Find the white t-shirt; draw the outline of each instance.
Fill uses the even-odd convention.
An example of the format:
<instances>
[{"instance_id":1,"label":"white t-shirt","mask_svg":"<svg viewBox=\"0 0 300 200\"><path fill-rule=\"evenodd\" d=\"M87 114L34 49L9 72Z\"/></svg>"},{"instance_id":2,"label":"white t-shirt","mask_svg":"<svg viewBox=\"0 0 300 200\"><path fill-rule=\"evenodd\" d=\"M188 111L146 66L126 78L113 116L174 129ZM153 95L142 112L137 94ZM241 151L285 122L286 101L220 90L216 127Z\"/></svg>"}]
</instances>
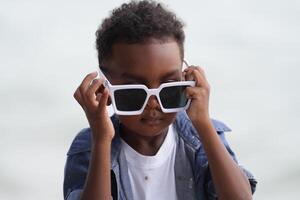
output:
<instances>
[{"instance_id":1,"label":"white t-shirt","mask_svg":"<svg viewBox=\"0 0 300 200\"><path fill-rule=\"evenodd\" d=\"M174 166L175 160L177 135L176 130L172 124L171 124L168 130L167 136L165 137L164 141L156 155L152 156L146 156L141 154L136 151L131 147L122 139L122 150L124 151L128 166L128 170L130 181L132 187L134 200L164 200L168 199L177 200L175 181Z\"/></svg>"}]
</instances>

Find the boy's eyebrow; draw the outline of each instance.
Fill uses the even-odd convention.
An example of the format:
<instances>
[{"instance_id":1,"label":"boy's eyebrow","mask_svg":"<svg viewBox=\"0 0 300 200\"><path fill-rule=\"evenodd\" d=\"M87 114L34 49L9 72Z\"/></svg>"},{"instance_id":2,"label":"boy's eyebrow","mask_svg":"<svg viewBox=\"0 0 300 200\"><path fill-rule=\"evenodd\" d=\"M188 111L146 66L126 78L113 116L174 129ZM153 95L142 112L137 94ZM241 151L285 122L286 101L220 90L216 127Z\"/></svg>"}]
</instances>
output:
<instances>
[{"instance_id":1,"label":"boy's eyebrow","mask_svg":"<svg viewBox=\"0 0 300 200\"><path fill-rule=\"evenodd\" d=\"M143 82L146 80L144 78L131 74L129 74L125 72L121 74L121 78L122 77L129 79L135 80L139 82Z\"/></svg>"},{"instance_id":2,"label":"boy's eyebrow","mask_svg":"<svg viewBox=\"0 0 300 200\"><path fill-rule=\"evenodd\" d=\"M178 74L180 79L181 77L180 71L181 73L181 71L177 69L175 70L174 70L168 73L162 77L162 80L166 80L168 78Z\"/></svg>"},{"instance_id":3,"label":"boy's eyebrow","mask_svg":"<svg viewBox=\"0 0 300 200\"><path fill-rule=\"evenodd\" d=\"M141 77L131 74L129 74L125 72L122 75L122 77L130 79L133 79L138 81L141 82L145 81L145 79ZM178 74L179 70L177 69L175 70L174 70L170 72L169 72L162 77L161 80L165 80L170 77L175 75Z\"/></svg>"}]
</instances>

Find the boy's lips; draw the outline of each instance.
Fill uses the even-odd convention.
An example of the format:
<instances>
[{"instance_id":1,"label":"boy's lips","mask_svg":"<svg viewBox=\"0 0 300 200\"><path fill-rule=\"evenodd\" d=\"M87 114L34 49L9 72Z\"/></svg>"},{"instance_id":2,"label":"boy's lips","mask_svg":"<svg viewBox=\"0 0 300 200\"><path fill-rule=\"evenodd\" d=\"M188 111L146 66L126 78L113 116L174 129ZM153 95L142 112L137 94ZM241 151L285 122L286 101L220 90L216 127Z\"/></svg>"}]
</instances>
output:
<instances>
[{"instance_id":1,"label":"boy's lips","mask_svg":"<svg viewBox=\"0 0 300 200\"><path fill-rule=\"evenodd\" d=\"M147 124L151 125L155 125L160 124L163 119L160 113L156 112L150 112L142 116L141 121Z\"/></svg>"},{"instance_id":2,"label":"boy's lips","mask_svg":"<svg viewBox=\"0 0 300 200\"><path fill-rule=\"evenodd\" d=\"M147 118L142 118L141 120L142 122L147 124L150 125L157 125L161 123L162 121L162 119L160 118L154 118L151 117Z\"/></svg>"}]
</instances>

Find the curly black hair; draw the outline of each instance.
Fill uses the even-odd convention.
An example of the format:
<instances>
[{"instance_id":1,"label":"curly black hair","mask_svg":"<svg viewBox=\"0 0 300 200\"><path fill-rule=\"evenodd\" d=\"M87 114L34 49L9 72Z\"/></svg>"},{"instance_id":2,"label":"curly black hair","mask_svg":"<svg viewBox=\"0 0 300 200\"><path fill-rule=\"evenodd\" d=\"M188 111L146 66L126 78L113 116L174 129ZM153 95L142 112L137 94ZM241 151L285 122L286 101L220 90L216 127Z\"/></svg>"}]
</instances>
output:
<instances>
[{"instance_id":1,"label":"curly black hair","mask_svg":"<svg viewBox=\"0 0 300 200\"><path fill-rule=\"evenodd\" d=\"M111 55L112 45L118 42L124 42L129 44L140 43L145 43L151 38L157 39L164 42L171 38L175 40L178 43L180 50L182 60L184 56L184 43L185 35L183 29L184 25L182 21L178 19L174 13L164 8L160 3L154 1L144 0L142 1L131 1L131 2L122 4L119 8L114 9L109 17L103 20L102 24L96 32L96 46L98 53L98 61L100 66L104 59Z\"/></svg>"}]
</instances>

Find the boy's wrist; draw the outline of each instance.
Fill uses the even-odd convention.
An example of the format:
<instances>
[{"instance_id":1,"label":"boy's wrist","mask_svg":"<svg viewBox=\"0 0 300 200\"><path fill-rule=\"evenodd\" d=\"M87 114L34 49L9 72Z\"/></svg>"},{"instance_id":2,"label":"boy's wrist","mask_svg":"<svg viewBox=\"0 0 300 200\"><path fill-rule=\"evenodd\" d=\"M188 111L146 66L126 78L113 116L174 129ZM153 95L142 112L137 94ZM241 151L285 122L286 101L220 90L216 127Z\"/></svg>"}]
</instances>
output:
<instances>
[{"instance_id":1,"label":"boy's wrist","mask_svg":"<svg viewBox=\"0 0 300 200\"><path fill-rule=\"evenodd\" d=\"M198 117L195 119L191 119L192 124L196 127L197 126L203 126L201 127L206 126L207 126L211 124L211 120L208 116L206 117Z\"/></svg>"},{"instance_id":2,"label":"boy's wrist","mask_svg":"<svg viewBox=\"0 0 300 200\"><path fill-rule=\"evenodd\" d=\"M112 139L105 139L101 138L103 139L93 140L92 142L93 148L100 149L98 148L106 147L110 147L112 142Z\"/></svg>"},{"instance_id":3,"label":"boy's wrist","mask_svg":"<svg viewBox=\"0 0 300 200\"><path fill-rule=\"evenodd\" d=\"M101 130L99 131L98 129L92 128L91 127L92 131L92 143L95 144L105 145L106 144L111 144L112 141L114 136L114 131L110 133L109 131Z\"/></svg>"},{"instance_id":4,"label":"boy's wrist","mask_svg":"<svg viewBox=\"0 0 300 200\"><path fill-rule=\"evenodd\" d=\"M206 134L204 133L211 132L210 130L214 130L214 127L210 118L204 118L206 119L201 119L193 120L192 123L198 132L199 135Z\"/></svg>"}]
</instances>

